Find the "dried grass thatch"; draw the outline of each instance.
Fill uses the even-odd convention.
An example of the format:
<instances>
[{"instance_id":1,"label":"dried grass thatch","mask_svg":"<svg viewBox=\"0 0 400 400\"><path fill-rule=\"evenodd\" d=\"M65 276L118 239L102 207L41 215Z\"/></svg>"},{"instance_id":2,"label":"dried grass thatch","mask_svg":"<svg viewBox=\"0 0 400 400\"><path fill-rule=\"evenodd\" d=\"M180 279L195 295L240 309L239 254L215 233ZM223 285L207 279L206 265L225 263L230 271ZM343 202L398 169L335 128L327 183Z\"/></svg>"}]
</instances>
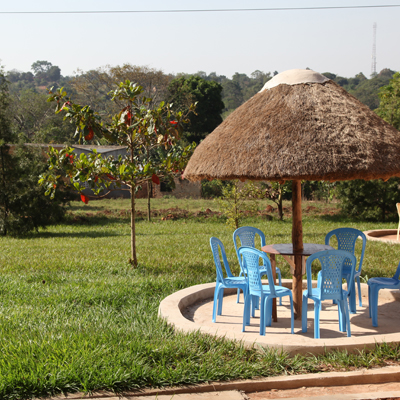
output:
<instances>
[{"instance_id":1,"label":"dried grass thatch","mask_svg":"<svg viewBox=\"0 0 400 400\"><path fill-rule=\"evenodd\" d=\"M236 110L199 145L191 158L185 171L185 177L191 180L212 179L242 179L280 181L287 180L339 180L388 178L400 174L400 132L387 123L333 81L329 81L322 83L303 83L293 85L281 84L268 90L261 91Z\"/></svg>"}]
</instances>

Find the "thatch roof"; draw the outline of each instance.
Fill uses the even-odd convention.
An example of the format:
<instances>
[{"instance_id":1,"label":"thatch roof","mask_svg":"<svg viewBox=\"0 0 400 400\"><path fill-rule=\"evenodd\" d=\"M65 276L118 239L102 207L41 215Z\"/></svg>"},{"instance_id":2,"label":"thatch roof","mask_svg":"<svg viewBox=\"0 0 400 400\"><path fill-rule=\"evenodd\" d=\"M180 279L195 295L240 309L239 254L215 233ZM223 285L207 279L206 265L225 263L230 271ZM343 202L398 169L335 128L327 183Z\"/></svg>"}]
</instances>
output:
<instances>
[{"instance_id":1,"label":"thatch roof","mask_svg":"<svg viewBox=\"0 0 400 400\"><path fill-rule=\"evenodd\" d=\"M191 180L210 179L243 179L279 181L296 179L307 180L339 180L388 178L395 175L400 175L400 132L384 121L368 108L334 82L324 77L321 82L298 83L289 79L286 84L284 79L275 86L273 80L267 83L267 87L238 108L199 145L191 158L185 171L185 177ZM313 75L321 75L311 71Z\"/></svg>"}]
</instances>

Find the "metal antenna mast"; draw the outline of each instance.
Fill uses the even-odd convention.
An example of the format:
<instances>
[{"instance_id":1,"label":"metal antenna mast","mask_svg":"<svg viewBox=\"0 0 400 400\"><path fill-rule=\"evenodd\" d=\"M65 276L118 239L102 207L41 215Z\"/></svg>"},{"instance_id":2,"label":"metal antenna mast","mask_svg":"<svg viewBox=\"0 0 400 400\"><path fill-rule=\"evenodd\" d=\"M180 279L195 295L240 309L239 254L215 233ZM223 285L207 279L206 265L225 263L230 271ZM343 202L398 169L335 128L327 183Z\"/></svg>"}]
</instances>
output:
<instances>
[{"instance_id":1,"label":"metal antenna mast","mask_svg":"<svg viewBox=\"0 0 400 400\"><path fill-rule=\"evenodd\" d=\"M373 37L372 56L371 75L372 76L376 76L377 72L376 71L376 37L377 25L376 21L373 25Z\"/></svg>"}]
</instances>

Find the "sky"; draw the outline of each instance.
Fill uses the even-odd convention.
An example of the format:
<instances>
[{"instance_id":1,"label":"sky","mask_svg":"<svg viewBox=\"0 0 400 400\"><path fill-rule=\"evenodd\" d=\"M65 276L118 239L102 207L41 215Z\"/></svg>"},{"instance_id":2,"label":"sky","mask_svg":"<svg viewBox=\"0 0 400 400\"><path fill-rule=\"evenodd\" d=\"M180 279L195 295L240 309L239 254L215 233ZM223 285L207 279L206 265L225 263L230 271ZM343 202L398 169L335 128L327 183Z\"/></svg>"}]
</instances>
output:
<instances>
[{"instance_id":1,"label":"sky","mask_svg":"<svg viewBox=\"0 0 400 400\"><path fill-rule=\"evenodd\" d=\"M296 68L310 68L321 73L330 72L346 77L352 77L361 72L369 78L372 72L373 24L377 23L376 40L376 50L377 72L384 68L400 71L400 51L398 45L400 37L400 8L386 8L267 11L214 12L145 13L83 14L2 14L13 11L109 11L230 9L251 8L355 6L376 5L400 5L400 0L207 0L198 1L186 0L149 0L145 1L127 0L70 0L66 2L50 0L14 0L0 3L0 64L7 70L30 71L33 61L44 60L60 67L62 75L66 76L108 65L115 66L127 63L153 68L168 73L193 73L202 71L230 77L237 72L249 75L256 70L266 72L283 71Z\"/></svg>"}]
</instances>

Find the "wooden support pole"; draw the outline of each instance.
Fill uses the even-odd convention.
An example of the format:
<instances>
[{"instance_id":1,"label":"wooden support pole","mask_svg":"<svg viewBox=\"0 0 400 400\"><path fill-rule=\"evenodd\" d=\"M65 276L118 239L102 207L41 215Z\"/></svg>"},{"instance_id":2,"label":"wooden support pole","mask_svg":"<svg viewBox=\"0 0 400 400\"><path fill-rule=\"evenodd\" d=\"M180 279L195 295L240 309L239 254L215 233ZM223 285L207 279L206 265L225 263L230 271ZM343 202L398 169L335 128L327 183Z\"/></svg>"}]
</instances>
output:
<instances>
[{"instance_id":1,"label":"wooden support pole","mask_svg":"<svg viewBox=\"0 0 400 400\"><path fill-rule=\"evenodd\" d=\"M301 181L297 180L292 180L292 216L293 220L292 227L292 243L294 252L302 251L303 249L302 215L301 208ZM292 290L294 306L295 319L301 319L302 303L302 255L295 255L294 257L295 269L293 277Z\"/></svg>"},{"instance_id":2,"label":"wooden support pole","mask_svg":"<svg viewBox=\"0 0 400 400\"><path fill-rule=\"evenodd\" d=\"M274 283L275 285L276 283L276 259L275 254L270 254L270 259L272 272ZM273 299L272 314L272 318L273 322L277 322L278 321L277 316L277 305L276 298Z\"/></svg>"}]
</instances>

